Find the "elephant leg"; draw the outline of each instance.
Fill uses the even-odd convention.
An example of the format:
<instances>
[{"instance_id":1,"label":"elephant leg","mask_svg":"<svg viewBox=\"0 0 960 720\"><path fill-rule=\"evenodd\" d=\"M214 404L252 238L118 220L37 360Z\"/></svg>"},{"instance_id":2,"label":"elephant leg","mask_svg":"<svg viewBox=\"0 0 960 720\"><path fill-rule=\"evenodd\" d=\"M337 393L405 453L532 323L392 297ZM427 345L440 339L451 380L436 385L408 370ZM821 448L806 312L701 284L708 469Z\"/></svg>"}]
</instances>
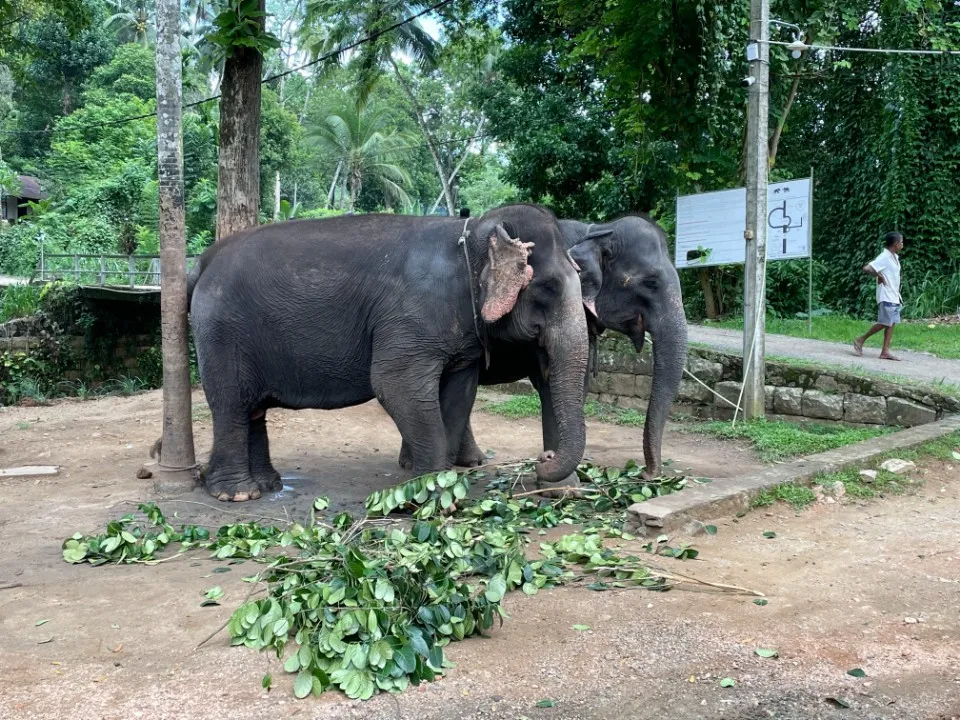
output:
<instances>
[{"instance_id":1,"label":"elephant leg","mask_svg":"<svg viewBox=\"0 0 960 720\"><path fill-rule=\"evenodd\" d=\"M392 362L375 358L371 372L371 383L378 400L396 424L405 444L410 448L411 468L416 475L447 468L450 464L447 455L447 440L440 403L439 392L441 366L437 364L434 368L425 370L420 363L411 363L408 355L393 353L394 357L403 358L403 365L398 361Z\"/></svg>"},{"instance_id":2,"label":"elephant leg","mask_svg":"<svg viewBox=\"0 0 960 720\"><path fill-rule=\"evenodd\" d=\"M471 467L482 465L487 462L487 456L478 445L475 439L469 419L461 436L459 447L457 452L456 463L459 466Z\"/></svg>"},{"instance_id":3,"label":"elephant leg","mask_svg":"<svg viewBox=\"0 0 960 720\"><path fill-rule=\"evenodd\" d=\"M463 440L469 427L470 416L476 397L478 379L476 367L470 366L444 375L441 379L440 397L442 414L447 435L447 454L450 461L455 464L470 467L484 463L484 456L478 451L461 455ZM472 441L472 432L469 437Z\"/></svg>"},{"instance_id":4,"label":"elephant leg","mask_svg":"<svg viewBox=\"0 0 960 720\"><path fill-rule=\"evenodd\" d=\"M204 484L208 492L219 500L239 502L259 498L262 492L251 475L249 462L250 424L249 412L222 408L214 409L216 403L210 403L214 419L214 436L213 447L204 478Z\"/></svg>"},{"instance_id":5,"label":"elephant leg","mask_svg":"<svg viewBox=\"0 0 960 720\"><path fill-rule=\"evenodd\" d=\"M282 489L282 483L280 475L273 466L270 458L265 411L260 410L254 413L251 418L248 438L250 474L262 493L271 492L276 492Z\"/></svg>"},{"instance_id":6,"label":"elephant leg","mask_svg":"<svg viewBox=\"0 0 960 720\"><path fill-rule=\"evenodd\" d=\"M401 448L398 463L402 469L411 470L413 469L413 459L411 447L406 440L402 440Z\"/></svg>"}]
</instances>

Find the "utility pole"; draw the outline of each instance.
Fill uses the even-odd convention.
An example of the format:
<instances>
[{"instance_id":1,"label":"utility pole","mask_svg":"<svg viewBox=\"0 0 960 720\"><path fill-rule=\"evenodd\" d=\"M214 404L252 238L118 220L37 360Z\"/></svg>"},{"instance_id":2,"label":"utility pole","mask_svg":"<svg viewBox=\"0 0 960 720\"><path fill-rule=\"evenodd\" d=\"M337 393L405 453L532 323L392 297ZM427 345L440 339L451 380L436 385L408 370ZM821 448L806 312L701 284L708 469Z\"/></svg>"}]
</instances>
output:
<instances>
[{"instance_id":1,"label":"utility pole","mask_svg":"<svg viewBox=\"0 0 960 720\"><path fill-rule=\"evenodd\" d=\"M766 264L768 153L769 49L769 0L751 0L750 44L747 51L752 82L749 86L747 127L745 257L743 358L744 362L743 389L743 413L746 420L765 417L765 286Z\"/></svg>"}]
</instances>

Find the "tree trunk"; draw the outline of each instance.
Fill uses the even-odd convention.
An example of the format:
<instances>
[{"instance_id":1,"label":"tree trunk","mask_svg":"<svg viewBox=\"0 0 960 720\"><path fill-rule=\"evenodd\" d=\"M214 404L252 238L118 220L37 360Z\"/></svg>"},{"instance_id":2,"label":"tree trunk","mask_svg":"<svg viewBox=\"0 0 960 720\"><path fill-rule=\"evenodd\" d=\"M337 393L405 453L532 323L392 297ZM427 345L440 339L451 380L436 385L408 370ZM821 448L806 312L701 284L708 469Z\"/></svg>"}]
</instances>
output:
<instances>
[{"instance_id":1,"label":"tree trunk","mask_svg":"<svg viewBox=\"0 0 960 720\"><path fill-rule=\"evenodd\" d=\"M391 56L390 62L401 87L407 95L414 109L417 120L429 151L434 162L436 171L442 188L443 195L446 201L448 212L452 218L455 214L455 205L453 196L431 134L428 128L422 111L412 89L403 77L399 67Z\"/></svg>"},{"instance_id":2,"label":"tree trunk","mask_svg":"<svg viewBox=\"0 0 960 720\"><path fill-rule=\"evenodd\" d=\"M769 142L769 167L773 168L776 159L779 143L786 121L797 95L800 78L799 73L794 77L788 97L786 101L777 126Z\"/></svg>"},{"instance_id":3,"label":"tree trunk","mask_svg":"<svg viewBox=\"0 0 960 720\"><path fill-rule=\"evenodd\" d=\"M719 318L711 283L711 274L709 268L699 268L699 277L705 301L705 306L706 314L708 319L715 320Z\"/></svg>"},{"instance_id":4,"label":"tree trunk","mask_svg":"<svg viewBox=\"0 0 960 720\"><path fill-rule=\"evenodd\" d=\"M278 221L280 213L281 193L281 181L280 172L276 171L275 175L274 194L274 212L273 216L274 222Z\"/></svg>"},{"instance_id":5,"label":"tree trunk","mask_svg":"<svg viewBox=\"0 0 960 720\"><path fill-rule=\"evenodd\" d=\"M340 159L336 168L335 173L328 192L326 207L331 208L332 210L335 195L335 191L343 163Z\"/></svg>"},{"instance_id":6,"label":"tree trunk","mask_svg":"<svg viewBox=\"0 0 960 720\"><path fill-rule=\"evenodd\" d=\"M459 172L469 155L469 150L472 140L469 140L464 150L463 155L458 163L450 175L447 182L448 186L452 187L454 181ZM442 190L440 194L436 199L428 214L432 215L445 195ZM476 135L478 136L482 134L482 129L486 119L482 116L477 128Z\"/></svg>"},{"instance_id":7,"label":"tree trunk","mask_svg":"<svg viewBox=\"0 0 960 720\"><path fill-rule=\"evenodd\" d=\"M157 11L156 75L159 200L159 231L161 251L161 311L163 378L163 420L161 453L156 488L157 492L190 491L195 487L197 478L195 452L192 431L192 413L188 342L186 252L182 135L182 64L179 44L180 0L159 0Z\"/></svg>"},{"instance_id":8,"label":"tree trunk","mask_svg":"<svg viewBox=\"0 0 960 720\"><path fill-rule=\"evenodd\" d=\"M220 113L220 144L218 162L217 219L217 240L257 225L260 205L260 168L259 145L260 134L262 54L254 48L236 47L225 62L221 90ZM265 11L265 0L259 0L259 11Z\"/></svg>"}]
</instances>

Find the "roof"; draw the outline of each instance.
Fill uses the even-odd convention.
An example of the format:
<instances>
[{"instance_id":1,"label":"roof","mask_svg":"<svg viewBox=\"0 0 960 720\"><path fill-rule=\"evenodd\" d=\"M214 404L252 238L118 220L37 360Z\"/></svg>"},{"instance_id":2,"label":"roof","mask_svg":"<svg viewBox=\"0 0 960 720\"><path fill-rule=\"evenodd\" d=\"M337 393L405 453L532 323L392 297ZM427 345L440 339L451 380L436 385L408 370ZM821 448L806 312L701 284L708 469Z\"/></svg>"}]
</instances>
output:
<instances>
[{"instance_id":1,"label":"roof","mask_svg":"<svg viewBox=\"0 0 960 720\"><path fill-rule=\"evenodd\" d=\"M32 200L38 200L46 198L47 194L42 191L39 184L39 180L35 177L23 175L17 176L21 186L20 192L13 194L17 197Z\"/></svg>"}]
</instances>

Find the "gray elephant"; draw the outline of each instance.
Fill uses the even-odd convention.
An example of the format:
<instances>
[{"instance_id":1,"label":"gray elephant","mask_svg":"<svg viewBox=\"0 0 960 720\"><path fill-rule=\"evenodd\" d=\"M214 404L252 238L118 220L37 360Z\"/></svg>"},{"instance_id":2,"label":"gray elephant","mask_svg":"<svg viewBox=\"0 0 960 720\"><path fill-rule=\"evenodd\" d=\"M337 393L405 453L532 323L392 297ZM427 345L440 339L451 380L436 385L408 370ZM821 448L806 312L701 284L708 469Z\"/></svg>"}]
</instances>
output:
<instances>
[{"instance_id":1,"label":"gray elephant","mask_svg":"<svg viewBox=\"0 0 960 720\"><path fill-rule=\"evenodd\" d=\"M642 351L646 330L654 340L654 375L644 428L643 445L646 475L654 478L662 472L661 450L663 431L678 390L686 360L687 328L678 275L671 261L665 233L656 223L643 216L626 216L608 224L588 225L578 221L560 220L560 227L571 255L579 267L583 300L592 344L605 329L620 331L631 339L637 352ZM540 394L545 457L549 456L559 443L555 397L549 379L553 371L544 354L534 343L519 344L498 340L491 343L491 362L489 368L481 367L479 383L485 385L513 382L527 376ZM481 464L486 461L474 438L468 421L458 449L458 462L466 466ZM400 465L410 466L409 447L401 447Z\"/></svg>"},{"instance_id":2,"label":"gray elephant","mask_svg":"<svg viewBox=\"0 0 960 720\"><path fill-rule=\"evenodd\" d=\"M538 478L549 482L564 479L582 459L585 440L583 409L588 337L578 278L554 215L534 205L511 205L470 220L389 215L353 216L272 224L236 234L208 248L189 277L190 309L202 383L213 416L214 442L204 481L207 491L222 500L245 501L282 486L270 459L264 412L272 407L338 409L378 399L397 425L408 448L412 470L422 473L452 466L475 398L484 344L502 342L538 345L551 369L548 381L557 431L554 456L538 464Z\"/></svg>"}]
</instances>

